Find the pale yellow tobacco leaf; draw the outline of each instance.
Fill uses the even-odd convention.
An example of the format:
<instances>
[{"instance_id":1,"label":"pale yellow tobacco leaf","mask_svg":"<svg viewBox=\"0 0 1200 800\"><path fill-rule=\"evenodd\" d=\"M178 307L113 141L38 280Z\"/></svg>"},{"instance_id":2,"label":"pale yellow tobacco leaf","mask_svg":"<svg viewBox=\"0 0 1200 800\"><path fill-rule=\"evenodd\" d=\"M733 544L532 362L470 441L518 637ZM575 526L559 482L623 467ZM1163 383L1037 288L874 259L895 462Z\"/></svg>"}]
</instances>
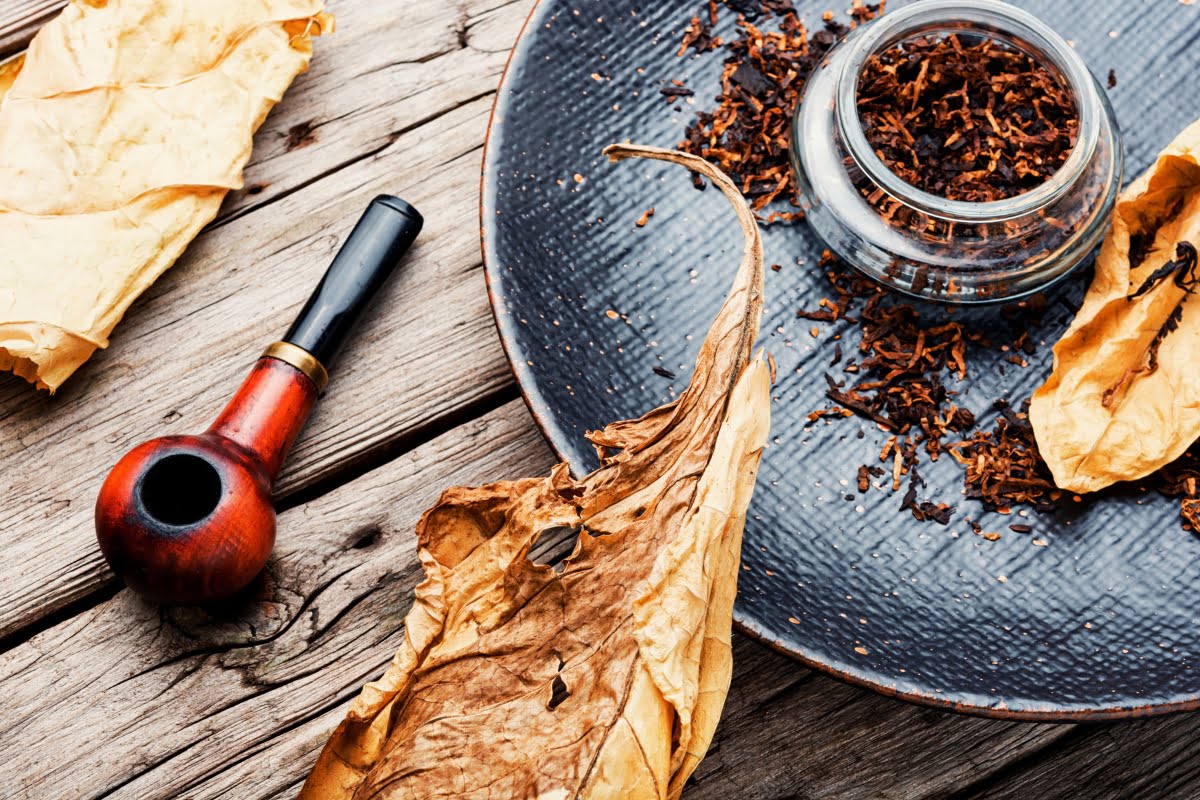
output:
<instances>
[{"instance_id":1,"label":"pale yellow tobacco leaf","mask_svg":"<svg viewBox=\"0 0 1200 800\"><path fill-rule=\"evenodd\" d=\"M1151 274L1174 258L1177 244L1185 241L1200 248L1200 120L1182 132L1158 158L1148 172L1124 190L1116 205L1111 226L1097 261L1095 279L1072 325L1055 347L1054 371L1033 397L1029 414L1041 453L1061 488L1082 493L1099 490L1116 482L1141 478L1178 458L1200 434L1200 295L1185 299L1179 328L1162 339L1156 371L1146 372L1150 344L1186 292L1170 279L1140 297L1130 300ZM1130 263L1131 239L1139 235L1154 243L1144 262L1133 270Z\"/></svg>"},{"instance_id":2,"label":"pale yellow tobacco leaf","mask_svg":"<svg viewBox=\"0 0 1200 800\"><path fill-rule=\"evenodd\" d=\"M769 424L769 372L762 357L750 357L761 314L762 250L756 223L736 187L701 158L631 145L608 148L610 158L644 157L676 162L710 177L733 204L746 237L744 257L731 292L702 345L690 385L676 402L590 435L602 460L598 471L574 481L563 464L543 478L448 490L418 525L418 549L425 573L406 621L405 641L382 679L365 687L321 754L300 796L305 800L388 798L675 798L708 748L727 692L732 668L730 632L744 522ZM565 528L580 531L575 549L560 570L530 562L528 552L544 533Z\"/></svg>"},{"instance_id":3,"label":"pale yellow tobacco leaf","mask_svg":"<svg viewBox=\"0 0 1200 800\"><path fill-rule=\"evenodd\" d=\"M0 69L0 366L53 391L99 348L106 347L110 333L134 299L168 268L216 213L227 191L239 187L255 131L311 57L311 36L332 26L319 0L76 0L36 35L22 61Z\"/></svg>"}]
</instances>

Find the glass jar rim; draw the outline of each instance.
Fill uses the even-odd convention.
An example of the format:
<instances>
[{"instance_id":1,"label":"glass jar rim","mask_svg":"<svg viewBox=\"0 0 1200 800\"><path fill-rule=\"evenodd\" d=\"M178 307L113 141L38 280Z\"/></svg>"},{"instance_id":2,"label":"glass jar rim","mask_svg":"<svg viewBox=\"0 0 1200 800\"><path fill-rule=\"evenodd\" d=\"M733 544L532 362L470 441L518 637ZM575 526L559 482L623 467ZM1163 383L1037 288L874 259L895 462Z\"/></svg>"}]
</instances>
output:
<instances>
[{"instance_id":1,"label":"glass jar rim","mask_svg":"<svg viewBox=\"0 0 1200 800\"><path fill-rule=\"evenodd\" d=\"M1082 59L1062 37L1034 15L998 0L923 0L886 15L861 30L856 40L846 43L853 47L838 76L837 113L838 127L850 153L870 179L895 198L920 211L939 218L968 222L1000 222L1033 213L1060 198L1087 167L1098 143L1102 105L1094 78ZM907 183L886 166L868 142L857 107L859 83L868 57L897 43L925 33L975 33L994 38L1025 51L1037 60L1048 60L1059 72L1075 100L1079 126L1076 143L1066 161L1041 186L1010 198L986 202L955 201L927 192Z\"/></svg>"}]
</instances>

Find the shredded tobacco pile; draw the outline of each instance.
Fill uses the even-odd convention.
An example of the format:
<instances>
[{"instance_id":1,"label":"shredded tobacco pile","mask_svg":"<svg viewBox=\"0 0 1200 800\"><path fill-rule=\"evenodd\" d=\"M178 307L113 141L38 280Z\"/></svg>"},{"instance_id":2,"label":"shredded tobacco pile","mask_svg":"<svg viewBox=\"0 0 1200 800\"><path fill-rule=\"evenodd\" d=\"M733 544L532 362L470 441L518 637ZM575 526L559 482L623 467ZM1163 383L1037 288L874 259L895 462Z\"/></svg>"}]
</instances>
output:
<instances>
[{"instance_id":1,"label":"shredded tobacco pile","mask_svg":"<svg viewBox=\"0 0 1200 800\"><path fill-rule=\"evenodd\" d=\"M858 108L867 139L888 168L906 182L925 191L956 201L985 202L1013 197L1042 185L1067 159L1077 139L1078 121L1075 105L1063 83L1026 54L990 38L922 37L901 43L867 60L859 86Z\"/></svg>"},{"instance_id":2,"label":"shredded tobacco pile","mask_svg":"<svg viewBox=\"0 0 1200 800\"><path fill-rule=\"evenodd\" d=\"M870 5L854 0L849 25L838 22L826 13L823 29L810 36L790 0L725 0L723 4L739 14L737 37L726 43L711 35L718 18L718 1L708 0L703 12L690 21L679 50L681 56L690 49L702 54L722 46L727 53L720 92L714 111L699 113L677 149L703 158L721 167L736 183L758 213L775 199L788 199L792 207L797 207L796 188L788 162L789 137L792 113L803 92L807 76L835 44L861 22L876 18L885 4ZM802 219L802 211L772 212L766 222ZM754 23L774 19L778 30L766 31ZM702 185L700 176L694 176L698 187Z\"/></svg>"},{"instance_id":3,"label":"shredded tobacco pile","mask_svg":"<svg viewBox=\"0 0 1200 800\"><path fill-rule=\"evenodd\" d=\"M1004 400L996 400L993 405L1000 415L994 430L976 432L970 439L953 444L949 449L952 455L966 470L967 497L979 500L990 510L1008 514L1016 504L1032 506L1039 511L1051 511L1064 494L1056 487L1045 463L1038 452L1032 428L1028 420L1028 400L1018 413Z\"/></svg>"},{"instance_id":4,"label":"shredded tobacco pile","mask_svg":"<svg viewBox=\"0 0 1200 800\"><path fill-rule=\"evenodd\" d=\"M899 491L906 475L909 483L900 505L918 520L947 524L957 510L951 505L918 498L918 492L927 485L918 471L923 456L934 462L946 451L965 468L966 497L979 500L990 510L1008 514L1015 505L1028 505L1045 512L1064 494L1055 487L1038 452L1024 409L1016 414L1003 399L994 403L1001 416L994 431L977 431L964 440L976 423L973 413L955 403L956 392L947 386L947 378L965 379L967 345L988 346L982 334L955 322L925 322L913 305L897 300L867 279L840 270L827 250L822 259L836 300L822 299L816 311L797 311L798 317L828 323L842 319L856 324L860 332L859 359L851 358L842 365L842 371L859 379L852 384L826 374L827 396L836 405L811 413L809 419L858 415L892 433L883 447L878 460L891 464L889 471L863 464L856 475L860 493L868 491L872 478L891 474L891 488ZM1026 301L1009 313L1037 318L1043 310L1037 301ZM1023 330L1008 349L1032 352L1033 344ZM831 368L842 361L838 344ZM857 316L851 316L859 302L864 302Z\"/></svg>"},{"instance_id":5,"label":"shredded tobacco pile","mask_svg":"<svg viewBox=\"0 0 1200 800\"><path fill-rule=\"evenodd\" d=\"M828 250L819 262L834 296L820 299L816 307L797 311L797 317L819 323L848 322L860 331L855 353L843 354L843 343L835 339L829 368L840 366L844 376L825 375L830 406L812 411L808 419L864 417L890 433L876 463L858 467L856 488L865 494L874 480L886 478L894 492L905 488L900 507L919 520L947 524L957 511L950 505L922 497L921 460L935 461L946 452L964 467L965 496L998 513L1009 513L1022 506L1048 512L1065 499L1040 454L1028 418L1028 401L1018 411L1003 399L992 404L999 416L991 430L977 430L973 412L958 405L952 382L966 378L967 347L1000 347L1009 362L1023 367L1036 348L1028 332L1046 311L1041 296L1007 306L1002 313L1014 331L1004 342L995 342L957 322L924 320L916 307L886 292L868 279L841 268ZM971 46L945 40L890 66L897 74L893 107L908 109L893 115L914 138L908 158L941 158L936 142L948 147L947 161L984 151L985 183L968 187L962 177L969 169L946 167L942 191L955 199L981 199L969 192L990 192L993 199L1024 191L1045 179L1068 156L1076 130L1075 109L1049 74L1038 74L1026 57L985 41ZM720 91L712 110L699 112L677 149L703 157L727 170L766 222L799 220L788 157L789 123L810 71L851 28L882 13L883 7L854 2L850 24L839 23L827 11L822 30L811 36L788 0L727 0L723 4L738 14L736 38L726 43L713 35L720 4L710 0L686 29L679 53L723 50L727 52ZM1200 452L1188 455L1156 477L1159 492L1181 497L1185 527L1200 531ZM868 104L881 104L879 63L863 84ZM939 97L950 127L935 135L926 129L937 126ZM984 66L967 64L970 47L989 59ZM974 532L991 540L1000 536L967 519ZM989 79L972 89L968 77L986 75ZM916 108L916 101L928 97L930 108ZM1029 525L1015 524L1010 529L1026 534ZM1160 278L1181 280L1182 269ZM763 29L773 19L778 30ZM933 144L921 135L940 136Z\"/></svg>"},{"instance_id":6,"label":"shredded tobacco pile","mask_svg":"<svg viewBox=\"0 0 1200 800\"><path fill-rule=\"evenodd\" d=\"M1158 474L1159 483L1158 490L1167 497L1181 497L1181 515L1186 527L1193 531L1200 531L1200 450L1195 445L1175 462L1161 469Z\"/></svg>"}]
</instances>

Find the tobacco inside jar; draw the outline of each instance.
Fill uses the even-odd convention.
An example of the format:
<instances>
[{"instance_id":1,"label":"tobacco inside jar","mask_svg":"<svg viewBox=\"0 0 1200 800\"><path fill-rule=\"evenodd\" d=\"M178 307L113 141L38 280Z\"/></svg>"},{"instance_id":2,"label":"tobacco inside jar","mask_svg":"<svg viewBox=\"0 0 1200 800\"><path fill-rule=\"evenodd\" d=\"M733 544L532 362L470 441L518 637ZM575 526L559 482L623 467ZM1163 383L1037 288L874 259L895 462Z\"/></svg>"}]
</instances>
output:
<instances>
[{"instance_id":1,"label":"tobacco inside jar","mask_svg":"<svg viewBox=\"0 0 1200 800\"><path fill-rule=\"evenodd\" d=\"M791 159L810 226L846 261L887 286L917 297L965 303L1007 300L1042 289L1082 263L1100 241L1120 185L1123 159L1119 132L1105 94L1080 57L1060 36L1027 12L992 0L923 0L889 14L849 36L811 76L794 120Z\"/></svg>"}]
</instances>

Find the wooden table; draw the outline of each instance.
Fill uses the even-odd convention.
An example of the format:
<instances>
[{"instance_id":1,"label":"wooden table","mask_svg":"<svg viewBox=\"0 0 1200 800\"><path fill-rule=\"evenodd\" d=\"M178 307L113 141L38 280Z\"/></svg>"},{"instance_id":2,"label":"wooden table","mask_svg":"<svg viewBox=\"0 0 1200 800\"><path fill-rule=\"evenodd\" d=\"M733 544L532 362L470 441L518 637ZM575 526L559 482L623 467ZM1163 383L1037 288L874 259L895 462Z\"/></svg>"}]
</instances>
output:
<instances>
[{"instance_id":1,"label":"wooden table","mask_svg":"<svg viewBox=\"0 0 1200 800\"><path fill-rule=\"evenodd\" d=\"M133 306L111 341L52 399L9 376L0 380L0 715L0 797L57 800L61 798L291 798L360 685L380 674L403 636L402 622L420 573L412 530L418 516L446 486L543 473L554 460L521 401L495 332L484 289L477 223L481 153L494 88L532 0L330 0L339 31L317 42L315 62L260 131L244 189L231 194L219 217L172 270ZM263 344L284 330L368 199L383 190L400 194L425 211L428 227L407 265L368 315L278 485L279 538L274 557L249 599L213 610L158 608L124 590L105 566L94 542L91 512L102 476L123 452L146 436L203 430L238 384ZM1200 797L1200 717L1188 715L1128 724L1051 726L973 719L911 706L837 683L737 636L733 685L718 736L685 795L694 800L777 798L1071 797L1154 798ZM62 0L5 0L0 7L0 54L19 49Z\"/></svg>"}]
</instances>

